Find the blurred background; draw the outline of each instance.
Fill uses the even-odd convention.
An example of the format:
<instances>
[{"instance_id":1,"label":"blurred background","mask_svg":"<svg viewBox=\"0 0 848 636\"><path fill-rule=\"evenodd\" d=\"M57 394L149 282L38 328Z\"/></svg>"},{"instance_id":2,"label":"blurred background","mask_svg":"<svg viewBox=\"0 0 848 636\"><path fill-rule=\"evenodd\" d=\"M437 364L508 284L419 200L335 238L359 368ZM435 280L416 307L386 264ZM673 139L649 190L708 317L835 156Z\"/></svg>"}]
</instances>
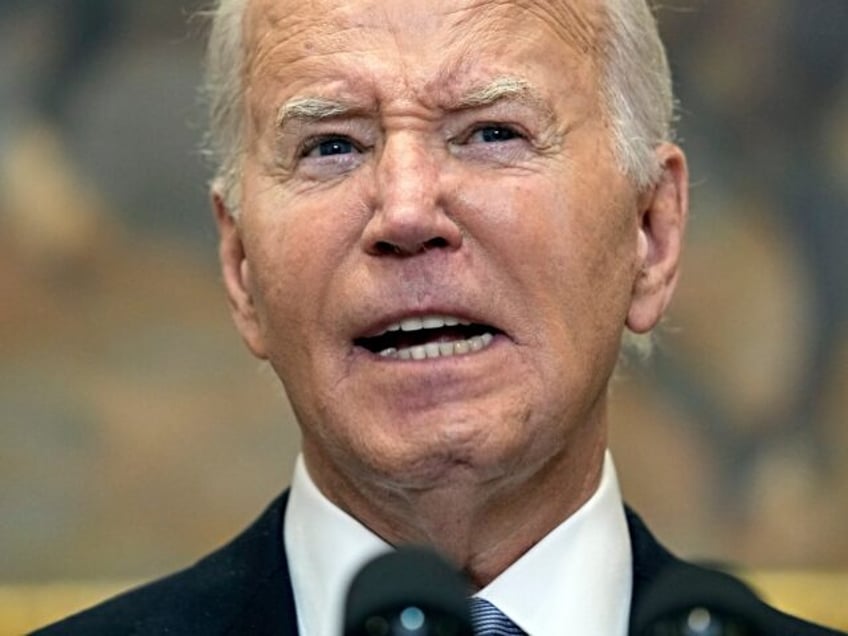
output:
<instances>
[{"instance_id":1,"label":"blurred background","mask_svg":"<svg viewBox=\"0 0 848 636\"><path fill-rule=\"evenodd\" d=\"M216 265L215 236L205 191L209 172L198 151L205 120L196 89L200 79L203 21L192 17L202 3L185 0L0 0L0 585L90 581L141 580L188 564L241 530L287 483L299 436L275 376L249 357L231 325ZM679 136L689 155L693 180L692 211L682 282L654 358L624 367L613 387L613 448L626 497L670 547L688 557L737 562L756 568L848 569L848 126L848 3L843 0L666 0L658 12L681 100Z\"/></svg>"}]
</instances>

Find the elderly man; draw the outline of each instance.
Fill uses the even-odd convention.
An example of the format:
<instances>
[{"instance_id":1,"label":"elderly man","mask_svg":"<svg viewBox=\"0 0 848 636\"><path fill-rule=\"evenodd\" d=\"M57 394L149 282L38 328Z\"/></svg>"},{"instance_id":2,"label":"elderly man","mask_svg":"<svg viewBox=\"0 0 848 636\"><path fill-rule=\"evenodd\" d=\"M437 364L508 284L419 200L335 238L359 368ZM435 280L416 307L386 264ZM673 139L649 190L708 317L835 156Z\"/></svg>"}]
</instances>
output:
<instances>
[{"instance_id":1,"label":"elderly man","mask_svg":"<svg viewBox=\"0 0 848 636\"><path fill-rule=\"evenodd\" d=\"M645 335L661 320L675 286L687 207L687 168L683 152L669 140L673 101L665 55L649 10L642 0L428 0L221 0L214 14L209 53L213 148L221 163L212 191L224 281L237 328L252 353L271 364L287 391L302 430L303 446L290 490L238 539L191 568L65 621L45 633L116 634L340 634L344 591L358 567L375 555L406 542L433 546L467 575L475 597L514 633L625 636L664 569L683 565L657 545L636 516L624 509L607 447L607 388L625 331ZM753 606L769 634L828 634L759 604L735 583L732 595ZM693 567L684 581L705 581L709 573Z\"/></svg>"}]
</instances>

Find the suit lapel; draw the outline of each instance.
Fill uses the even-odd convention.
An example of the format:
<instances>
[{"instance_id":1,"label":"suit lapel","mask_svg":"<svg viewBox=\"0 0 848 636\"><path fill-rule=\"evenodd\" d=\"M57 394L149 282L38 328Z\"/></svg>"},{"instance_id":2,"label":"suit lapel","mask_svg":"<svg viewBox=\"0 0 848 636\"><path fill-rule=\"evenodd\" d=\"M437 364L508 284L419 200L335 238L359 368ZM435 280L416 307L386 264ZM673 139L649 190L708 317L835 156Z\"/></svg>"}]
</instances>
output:
<instances>
[{"instance_id":1,"label":"suit lapel","mask_svg":"<svg viewBox=\"0 0 848 636\"><path fill-rule=\"evenodd\" d=\"M633 561L633 589L631 607L631 621L634 613L633 609L639 607L646 592L664 569L679 563L679 560L658 543L639 516L628 507L625 511L630 536Z\"/></svg>"},{"instance_id":2,"label":"suit lapel","mask_svg":"<svg viewBox=\"0 0 848 636\"><path fill-rule=\"evenodd\" d=\"M287 567L278 571L259 585L254 594L236 620L225 633L232 636L247 634L254 636L298 636L297 620L290 578Z\"/></svg>"},{"instance_id":3,"label":"suit lapel","mask_svg":"<svg viewBox=\"0 0 848 636\"><path fill-rule=\"evenodd\" d=\"M298 636L296 611L289 569L285 552L283 536L283 522L288 500L287 490L257 522L241 536L248 548L243 557L248 567L257 573L257 583L246 596L243 608L224 633L233 636L245 634L256 636Z\"/></svg>"}]
</instances>

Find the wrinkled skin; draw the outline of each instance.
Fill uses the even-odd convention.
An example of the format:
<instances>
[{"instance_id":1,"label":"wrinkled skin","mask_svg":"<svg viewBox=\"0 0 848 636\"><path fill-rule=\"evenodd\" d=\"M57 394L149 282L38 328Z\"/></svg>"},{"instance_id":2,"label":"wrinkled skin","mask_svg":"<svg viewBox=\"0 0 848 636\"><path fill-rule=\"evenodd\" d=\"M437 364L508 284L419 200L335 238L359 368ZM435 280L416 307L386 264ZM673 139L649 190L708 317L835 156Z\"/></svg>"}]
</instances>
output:
<instances>
[{"instance_id":1,"label":"wrinkled skin","mask_svg":"<svg viewBox=\"0 0 848 636\"><path fill-rule=\"evenodd\" d=\"M287 1L253 0L247 12L246 142L239 217L233 220L220 195L215 195L224 276L237 325L252 353L270 361L287 390L303 432L303 450L310 473L326 496L391 542L429 541L449 554L482 586L582 503L597 486L606 440L605 387L616 362L623 326L646 332L661 318L674 286L686 205L686 165L679 148L665 143L656 149L663 173L656 186L640 193L618 168L599 91L598 34L603 17L592 2L460 0L411 3L404 0ZM405 317L433 313L454 315L497 328L495 342L481 351L460 357L413 360L384 359L353 342ZM336 115L316 119L291 108L305 98L334 104ZM492 84L514 86L494 101L477 98Z\"/></svg>"}]
</instances>

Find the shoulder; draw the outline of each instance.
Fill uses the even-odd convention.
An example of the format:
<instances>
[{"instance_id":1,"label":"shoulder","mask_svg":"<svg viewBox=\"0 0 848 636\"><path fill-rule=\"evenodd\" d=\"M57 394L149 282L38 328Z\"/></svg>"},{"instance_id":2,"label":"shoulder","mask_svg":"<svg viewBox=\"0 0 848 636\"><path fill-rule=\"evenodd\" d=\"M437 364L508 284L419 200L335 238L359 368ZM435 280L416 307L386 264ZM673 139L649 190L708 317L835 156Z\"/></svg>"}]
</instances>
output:
<instances>
[{"instance_id":1,"label":"shoulder","mask_svg":"<svg viewBox=\"0 0 848 636\"><path fill-rule=\"evenodd\" d=\"M760 600L752 590L740 580L724 572L682 561L669 552L655 539L639 516L627 509L627 518L633 554L633 591L630 633L634 635L649 633L648 627L682 620L693 611L701 608L711 611L716 619L746 625L748 630L740 633L767 634L771 636L837 636L842 633L801 620L778 611Z\"/></svg>"},{"instance_id":2,"label":"shoulder","mask_svg":"<svg viewBox=\"0 0 848 636\"><path fill-rule=\"evenodd\" d=\"M293 618L293 605L282 538L282 519L287 496L283 495L270 505L250 527L228 544L186 569L121 595L34 633L38 636L119 634L215 634L240 633L233 627L247 621L258 620L263 610L255 607L258 599L273 592L283 611L290 608Z\"/></svg>"}]
</instances>

